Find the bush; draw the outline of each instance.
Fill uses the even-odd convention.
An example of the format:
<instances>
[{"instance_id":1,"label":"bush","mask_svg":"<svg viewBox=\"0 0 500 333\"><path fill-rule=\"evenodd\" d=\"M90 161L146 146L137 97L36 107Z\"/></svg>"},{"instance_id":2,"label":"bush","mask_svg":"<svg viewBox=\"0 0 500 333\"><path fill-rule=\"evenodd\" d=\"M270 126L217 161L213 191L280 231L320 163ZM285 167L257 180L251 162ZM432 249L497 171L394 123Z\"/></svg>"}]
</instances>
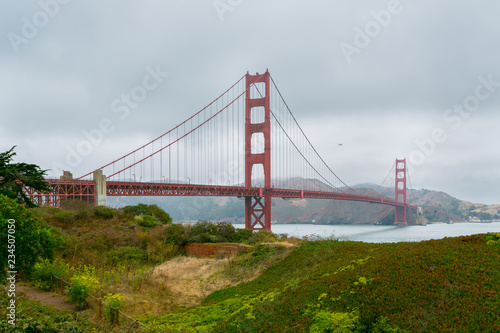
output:
<instances>
[{"instance_id":1,"label":"bush","mask_svg":"<svg viewBox=\"0 0 500 333\"><path fill-rule=\"evenodd\" d=\"M359 323L359 318L356 314L350 313L341 313L331 312L320 310L315 314L314 319L314 324L310 328L309 332L313 333L333 332L346 333L354 332Z\"/></svg>"},{"instance_id":2,"label":"bush","mask_svg":"<svg viewBox=\"0 0 500 333\"><path fill-rule=\"evenodd\" d=\"M150 228L158 226L159 224L155 217L148 215L143 215L141 216L136 216L135 219L139 226L141 226L145 228Z\"/></svg>"},{"instance_id":3,"label":"bush","mask_svg":"<svg viewBox=\"0 0 500 333\"><path fill-rule=\"evenodd\" d=\"M115 215L115 210L109 207L103 206L97 206L92 209L93 217L105 219L110 219L114 217Z\"/></svg>"},{"instance_id":4,"label":"bush","mask_svg":"<svg viewBox=\"0 0 500 333\"><path fill-rule=\"evenodd\" d=\"M80 303L81 306L85 307L85 301L88 293L96 292L100 287L99 280L95 276L95 269L88 266L84 266L84 268L79 272L70 280L71 284L68 290L68 294L72 302L76 303Z\"/></svg>"},{"instance_id":5,"label":"bush","mask_svg":"<svg viewBox=\"0 0 500 333\"><path fill-rule=\"evenodd\" d=\"M252 244L267 242L274 242L278 241L278 239L276 235L271 232L264 230L260 230L257 232L252 234L252 235L248 240L249 243Z\"/></svg>"},{"instance_id":6,"label":"bush","mask_svg":"<svg viewBox=\"0 0 500 333\"><path fill-rule=\"evenodd\" d=\"M123 247L116 250L112 250L108 252L107 257L109 262L113 264L123 261L131 260L134 261L147 261L147 254L142 250L138 248L134 247Z\"/></svg>"},{"instance_id":7,"label":"bush","mask_svg":"<svg viewBox=\"0 0 500 333\"><path fill-rule=\"evenodd\" d=\"M67 211L59 210L54 217L54 221L60 224L69 225L67 224L72 224L74 221L75 213L71 211Z\"/></svg>"},{"instance_id":8,"label":"bush","mask_svg":"<svg viewBox=\"0 0 500 333\"><path fill-rule=\"evenodd\" d=\"M78 220L89 220L92 216L92 212L90 210L84 209L83 209L75 215L75 219Z\"/></svg>"},{"instance_id":9,"label":"bush","mask_svg":"<svg viewBox=\"0 0 500 333\"><path fill-rule=\"evenodd\" d=\"M488 233L486 236L486 243L487 245L500 247L500 233Z\"/></svg>"},{"instance_id":10,"label":"bush","mask_svg":"<svg viewBox=\"0 0 500 333\"><path fill-rule=\"evenodd\" d=\"M52 287L52 282L53 282L51 278L53 274L60 278L67 280L69 279L72 273L72 270L67 264L60 260L57 260L53 262L47 259L42 259L34 265L31 277L34 285L41 289L46 290L50 290Z\"/></svg>"},{"instance_id":11,"label":"bush","mask_svg":"<svg viewBox=\"0 0 500 333\"><path fill-rule=\"evenodd\" d=\"M238 235L233 225L229 223L225 222L220 222L216 223L208 222L203 220L199 220L196 224L191 227L188 232L189 236L189 242L199 243L212 242L210 243L227 242L234 242L238 240Z\"/></svg>"},{"instance_id":12,"label":"bush","mask_svg":"<svg viewBox=\"0 0 500 333\"><path fill-rule=\"evenodd\" d=\"M253 235L253 230L247 229L236 229L236 241L239 242L245 242L249 240Z\"/></svg>"},{"instance_id":13,"label":"bush","mask_svg":"<svg viewBox=\"0 0 500 333\"><path fill-rule=\"evenodd\" d=\"M151 205L139 204L134 206L127 206L123 208L123 213L131 218L137 216L149 215L155 217L155 219L161 223L167 224L172 222L171 217L164 210L160 208L156 205Z\"/></svg>"},{"instance_id":14,"label":"bush","mask_svg":"<svg viewBox=\"0 0 500 333\"><path fill-rule=\"evenodd\" d=\"M10 257L15 254L15 270L28 275L32 270L33 265L40 259L52 259L54 255L54 251L60 243L60 238L56 236L57 232L43 221L35 217L33 213L14 200L0 194L0 276L2 283L6 282L5 277Z\"/></svg>"},{"instance_id":15,"label":"bush","mask_svg":"<svg viewBox=\"0 0 500 333\"><path fill-rule=\"evenodd\" d=\"M228 242L232 242L236 241L237 237L236 229L232 224L225 222L218 222L216 225L216 235L220 237L224 241Z\"/></svg>"},{"instance_id":16,"label":"bush","mask_svg":"<svg viewBox=\"0 0 500 333\"><path fill-rule=\"evenodd\" d=\"M377 321L373 326L371 330L372 333L402 333L407 331L402 330L398 327L396 326L394 327L389 324L389 320L387 317L381 316L377 319Z\"/></svg>"},{"instance_id":17,"label":"bush","mask_svg":"<svg viewBox=\"0 0 500 333\"><path fill-rule=\"evenodd\" d=\"M104 302L106 303L105 308L105 313L108 318L109 319L111 324L115 323L117 318L116 317L116 309L120 310L123 301L123 297L122 296L118 294L114 294L114 295L110 293L104 297Z\"/></svg>"},{"instance_id":18,"label":"bush","mask_svg":"<svg viewBox=\"0 0 500 333\"><path fill-rule=\"evenodd\" d=\"M186 228L181 224L177 224L173 223L175 224L170 224L164 231L165 240L165 244L179 245L181 246L185 245L188 241L188 238Z\"/></svg>"}]
</instances>

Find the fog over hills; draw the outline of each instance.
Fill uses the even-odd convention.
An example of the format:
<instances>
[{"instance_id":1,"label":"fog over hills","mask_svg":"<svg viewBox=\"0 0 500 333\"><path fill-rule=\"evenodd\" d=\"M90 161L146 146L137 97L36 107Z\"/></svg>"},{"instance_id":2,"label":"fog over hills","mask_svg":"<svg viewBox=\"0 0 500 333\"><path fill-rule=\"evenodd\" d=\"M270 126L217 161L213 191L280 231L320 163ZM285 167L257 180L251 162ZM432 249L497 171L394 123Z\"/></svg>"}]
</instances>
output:
<instances>
[{"instance_id":1,"label":"fog over hills","mask_svg":"<svg viewBox=\"0 0 500 333\"><path fill-rule=\"evenodd\" d=\"M272 217L273 223L305 223L328 224L376 223L389 224L393 223L394 217L394 208L390 206L368 203L336 200L318 199L286 199L274 198L272 205ZM115 208L139 203L156 204L169 213L175 221L191 221L200 219L213 221L244 222L244 201L238 198L226 197L108 197L108 203ZM486 205L472 203L455 198L443 192L424 189L409 189L407 195L408 202L423 207L425 218L430 221L456 222L469 220L472 216L482 220L500 219L500 205ZM377 185L368 183L352 186L359 194L369 194L376 191L392 198L394 197L394 188L381 188ZM295 178L290 181L292 188L298 186L306 186L309 180ZM409 223L415 223L415 213L410 213L409 218Z\"/></svg>"}]
</instances>

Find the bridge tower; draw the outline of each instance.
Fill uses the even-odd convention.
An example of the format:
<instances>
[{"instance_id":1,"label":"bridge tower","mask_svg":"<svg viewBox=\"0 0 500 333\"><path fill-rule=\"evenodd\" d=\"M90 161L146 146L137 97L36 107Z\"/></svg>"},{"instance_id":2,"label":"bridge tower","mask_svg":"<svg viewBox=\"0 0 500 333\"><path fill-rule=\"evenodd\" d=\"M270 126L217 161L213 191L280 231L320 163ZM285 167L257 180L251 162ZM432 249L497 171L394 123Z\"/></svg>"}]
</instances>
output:
<instances>
[{"instance_id":1,"label":"bridge tower","mask_svg":"<svg viewBox=\"0 0 500 333\"><path fill-rule=\"evenodd\" d=\"M395 199L396 201L404 203L404 207L397 206L395 212L395 225L407 225L407 201L406 170L406 159L396 159L396 167L395 190Z\"/></svg>"},{"instance_id":2,"label":"bridge tower","mask_svg":"<svg viewBox=\"0 0 500 333\"><path fill-rule=\"evenodd\" d=\"M270 76L268 70L263 74L250 75L247 71L246 78L245 122L245 186L249 188L252 187L252 171L254 165L262 165L264 173L264 188L259 188L259 196L249 196L245 197L245 228L255 230L271 230L271 125L270 120L271 115L270 108ZM264 138L264 152L260 153L252 153L252 136L257 133L262 133ZM252 123L252 108L264 108L264 121L259 123ZM252 98L251 93L251 85L264 82L265 88L261 89L262 84L258 86L261 97L256 98Z\"/></svg>"}]
</instances>

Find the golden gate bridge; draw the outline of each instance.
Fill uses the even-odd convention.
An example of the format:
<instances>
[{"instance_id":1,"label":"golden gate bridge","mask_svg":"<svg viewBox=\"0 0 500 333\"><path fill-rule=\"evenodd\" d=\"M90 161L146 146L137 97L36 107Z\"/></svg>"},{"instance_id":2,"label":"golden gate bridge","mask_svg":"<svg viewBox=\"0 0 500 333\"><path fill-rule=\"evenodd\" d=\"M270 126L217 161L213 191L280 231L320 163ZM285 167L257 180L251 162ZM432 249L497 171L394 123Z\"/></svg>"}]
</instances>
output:
<instances>
[{"instance_id":1,"label":"golden gate bridge","mask_svg":"<svg viewBox=\"0 0 500 333\"><path fill-rule=\"evenodd\" d=\"M271 198L309 198L360 201L395 206L395 224L407 226L407 209L418 208L407 203L407 168L405 159L396 159L394 183L395 197L390 198L377 192L361 194L344 183L327 164L314 147L296 120L269 72L261 74L246 74L208 105L169 131L125 155L95 170L75 179L66 175L58 179L47 179L53 192L39 192L31 188L25 188L25 192L36 205L60 206L61 201L71 199L84 200L96 205L106 205L106 196L224 196L243 197L245 201L245 227L254 230L271 230ZM298 177L308 181L298 183L291 180Z\"/></svg>"}]
</instances>

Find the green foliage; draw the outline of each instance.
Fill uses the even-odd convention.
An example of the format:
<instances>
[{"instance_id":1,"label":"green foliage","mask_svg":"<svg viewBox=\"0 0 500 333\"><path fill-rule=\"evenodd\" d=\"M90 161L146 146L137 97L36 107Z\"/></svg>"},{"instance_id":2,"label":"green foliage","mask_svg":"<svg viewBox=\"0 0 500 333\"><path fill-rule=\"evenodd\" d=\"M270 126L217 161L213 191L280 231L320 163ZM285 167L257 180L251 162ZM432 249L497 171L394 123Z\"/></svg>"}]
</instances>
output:
<instances>
[{"instance_id":1,"label":"green foliage","mask_svg":"<svg viewBox=\"0 0 500 333\"><path fill-rule=\"evenodd\" d=\"M487 245L493 246L500 247L500 233L488 233L486 237L486 241Z\"/></svg>"},{"instance_id":2,"label":"green foliage","mask_svg":"<svg viewBox=\"0 0 500 333\"><path fill-rule=\"evenodd\" d=\"M134 206L127 206L122 209L124 214L132 218L136 216L140 216L145 215L153 216L155 219L161 223L167 224L172 222L171 217L162 209L156 205L151 205L139 204Z\"/></svg>"},{"instance_id":3,"label":"green foliage","mask_svg":"<svg viewBox=\"0 0 500 333\"><path fill-rule=\"evenodd\" d=\"M274 234L264 231L260 231L255 234L252 230L242 229L236 229L232 224L225 222L220 222L216 223L200 220L187 230L188 238L188 242L193 243L211 243L234 242L242 242L257 243L265 241L276 241L277 239Z\"/></svg>"},{"instance_id":4,"label":"green foliage","mask_svg":"<svg viewBox=\"0 0 500 333\"><path fill-rule=\"evenodd\" d=\"M5 153L0 153L0 195L4 195L28 207L36 207L36 205L24 194L23 189L24 186L40 191L51 191L49 185L44 178L47 170L41 170L36 164L18 163L11 163L13 160L15 146Z\"/></svg>"},{"instance_id":5,"label":"green foliage","mask_svg":"<svg viewBox=\"0 0 500 333\"><path fill-rule=\"evenodd\" d=\"M34 265L33 270L31 275L31 279L34 285L41 289L46 290L50 290L52 287L52 282L53 282L51 278L53 274L68 281L73 273L73 269L72 269L65 263L60 259L53 261L46 259L42 259Z\"/></svg>"},{"instance_id":6,"label":"green foliage","mask_svg":"<svg viewBox=\"0 0 500 333\"><path fill-rule=\"evenodd\" d=\"M37 218L21 204L10 198L0 194L0 261L1 265L0 274L3 283L6 272L5 268L10 264L14 265L16 270L22 274L29 276L32 268L38 259L46 258L51 259L54 255L54 251L59 245L61 241L54 229L50 227L44 222ZM10 262L7 260L16 260Z\"/></svg>"},{"instance_id":7,"label":"green foliage","mask_svg":"<svg viewBox=\"0 0 500 333\"><path fill-rule=\"evenodd\" d=\"M107 257L109 262L113 264L116 264L123 261L147 261L147 256L146 252L136 247L123 247L116 250L112 250L107 253Z\"/></svg>"},{"instance_id":8,"label":"green foliage","mask_svg":"<svg viewBox=\"0 0 500 333\"><path fill-rule=\"evenodd\" d=\"M122 305L123 299L122 295L116 294L112 294L110 293L104 297L105 307L105 313L109 320L111 324L115 323L117 318L116 317L116 309L120 309Z\"/></svg>"},{"instance_id":9,"label":"green foliage","mask_svg":"<svg viewBox=\"0 0 500 333\"><path fill-rule=\"evenodd\" d=\"M138 225L143 227L146 228L150 228L158 226L159 224L155 217L154 217L150 215L143 215L141 216L136 216L134 220L136 221Z\"/></svg>"},{"instance_id":10,"label":"green foliage","mask_svg":"<svg viewBox=\"0 0 500 333\"><path fill-rule=\"evenodd\" d=\"M233 298L212 306L200 306L189 311L171 314L159 317L152 315L145 315L138 319L148 324L148 326L152 326L157 330L164 332L180 331L187 332L211 332L216 331L217 323L244 309L246 303L249 303L248 298Z\"/></svg>"},{"instance_id":11,"label":"green foliage","mask_svg":"<svg viewBox=\"0 0 500 333\"><path fill-rule=\"evenodd\" d=\"M92 217L92 213L91 211L87 209L84 209L79 212L75 214L75 219L78 220L88 220Z\"/></svg>"},{"instance_id":12,"label":"green foliage","mask_svg":"<svg viewBox=\"0 0 500 333\"><path fill-rule=\"evenodd\" d=\"M359 316L354 313L342 313L330 312L322 310L316 313L313 318L314 324L310 328L309 333L326 333L331 332L346 333L355 332L357 327L359 324Z\"/></svg>"},{"instance_id":13,"label":"green foliage","mask_svg":"<svg viewBox=\"0 0 500 333\"><path fill-rule=\"evenodd\" d=\"M278 241L278 239L276 235L271 232L264 230L259 230L259 231L255 233L254 231L253 235L248 239L248 243L253 244L267 242L274 242Z\"/></svg>"},{"instance_id":14,"label":"green foliage","mask_svg":"<svg viewBox=\"0 0 500 333\"><path fill-rule=\"evenodd\" d=\"M96 292L100 287L100 281L95 277L95 268L88 266L84 266L83 269L76 273L74 277L72 277L70 281L71 285L68 289L68 294L70 298L73 303L79 303L84 306L84 304L88 293Z\"/></svg>"},{"instance_id":15,"label":"green foliage","mask_svg":"<svg viewBox=\"0 0 500 333\"><path fill-rule=\"evenodd\" d=\"M397 327L404 327L408 332L473 331L499 331L497 316L500 291L497 248L486 245L486 234L413 243L369 244L358 242L342 242L331 240L305 242L287 257L268 268L255 280L215 292L208 296L201 307L166 316L145 316L146 323L167 331L171 330L223 332L345 331L380 333L385 332L407 332ZM271 251L280 251L280 247L272 244L254 246L254 251L237 257L230 269L270 257ZM495 241L497 235L488 235L488 241Z\"/></svg>"},{"instance_id":16,"label":"green foliage","mask_svg":"<svg viewBox=\"0 0 500 333\"><path fill-rule=\"evenodd\" d=\"M389 324L389 320L387 317L381 316L377 319L377 320L375 324L373 326L371 330L371 333L403 333L407 331L400 329L398 326L394 327Z\"/></svg>"},{"instance_id":17,"label":"green foliage","mask_svg":"<svg viewBox=\"0 0 500 333\"><path fill-rule=\"evenodd\" d=\"M251 253L254 262L258 262L263 260L266 256L267 257L276 252L277 249L284 249L284 247L283 246L271 245L261 244L257 244L259 245L256 245Z\"/></svg>"},{"instance_id":18,"label":"green foliage","mask_svg":"<svg viewBox=\"0 0 500 333\"><path fill-rule=\"evenodd\" d=\"M164 229L165 244L169 244L182 246L188 243L188 236L186 227L181 224L178 224L172 223Z\"/></svg>"},{"instance_id":19,"label":"green foliage","mask_svg":"<svg viewBox=\"0 0 500 333\"><path fill-rule=\"evenodd\" d=\"M38 301L33 301L26 299L20 295L16 296L16 326L7 323L8 317L3 314L0 318L0 332L5 333L17 333L21 332L38 333L72 333L99 332L102 330L83 316L79 316L75 319L74 315L70 312L57 309L55 307L43 305ZM0 308L6 309L10 300L5 292L0 292Z\"/></svg>"},{"instance_id":20,"label":"green foliage","mask_svg":"<svg viewBox=\"0 0 500 333\"><path fill-rule=\"evenodd\" d=\"M93 216L97 218L106 219L112 219L115 215L115 210L109 207L103 206L95 206L92 210Z\"/></svg>"},{"instance_id":21,"label":"green foliage","mask_svg":"<svg viewBox=\"0 0 500 333\"><path fill-rule=\"evenodd\" d=\"M75 213L71 211L65 211L61 210L59 211L58 211L55 217L55 222L56 220L59 224L63 224L67 225L73 223L75 218Z\"/></svg>"},{"instance_id":22,"label":"green foliage","mask_svg":"<svg viewBox=\"0 0 500 333\"><path fill-rule=\"evenodd\" d=\"M242 229L236 229L236 242L240 243L243 242L248 242L249 240L252 236L254 232L252 231L254 230L240 228Z\"/></svg>"}]
</instances>

